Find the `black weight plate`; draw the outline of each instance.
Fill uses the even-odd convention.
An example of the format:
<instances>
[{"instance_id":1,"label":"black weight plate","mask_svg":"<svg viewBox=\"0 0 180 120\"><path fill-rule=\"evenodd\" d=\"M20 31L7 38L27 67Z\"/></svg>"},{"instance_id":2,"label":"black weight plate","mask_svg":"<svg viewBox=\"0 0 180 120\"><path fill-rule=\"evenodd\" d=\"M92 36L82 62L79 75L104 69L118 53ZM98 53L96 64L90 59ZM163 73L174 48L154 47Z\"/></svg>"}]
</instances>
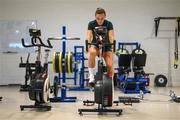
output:
<instances>
[{"instance_id":1,"label":"black weight plate","mask_svg":"<svg viewBox=\"0 0 180 120\"><path fill-rule=\"evenodd\" d=\"M66 69L64 69L67 74L68 72L68 51L65 55L65 59L64 64L65 62L65 67L64 68Z\"/></svg>"},{"instance_id":2,"label":"black weight plate","mask_svg":"<svg viewBox=\"0 0 180 120\"><path fill-rule=\"evenodd\" d=\"M54 87L53 85L54 91L53 89L54 93L54 96L57 97L58 95L58 90L59 92L58 85L58 77L56 75L54 78L54 85L53 83Z\"/></svg>"},{"instance_id":3,"label":"black weight plate","mask_svg":"<svg viewBox=\"0 0 180 120\"><path fill-rule=\"evenodd\" d=\"M55 59L55 67L56 73L59 73L59 52L56 52Z\"/></svg>"},{"instance_id":4,"label":"black weight plate","mask_svg":"<svg viewBox=\"0 0 180 120\"><path fill-rule=\"evenodd\" d=\"M62 66L62 73L65 72L66 72L66 64L65 59L66 55L65 57L66 54L62 52L61 51L62 55L62 62L61 60Z\"/></svg>"},{"instance_id":5,"label":"black weight plate","mask_svg":"<svg viewBox=\"0 0 180 120\"><path fill-rule=\"evenodd\" d=\"M165 87L167 85L167 81L168 81L166 77L167 76L165 76L161 74L162 75L157 75L155 78L154 82L155 86L160 87Z\"/></svg>"}]
</instances>

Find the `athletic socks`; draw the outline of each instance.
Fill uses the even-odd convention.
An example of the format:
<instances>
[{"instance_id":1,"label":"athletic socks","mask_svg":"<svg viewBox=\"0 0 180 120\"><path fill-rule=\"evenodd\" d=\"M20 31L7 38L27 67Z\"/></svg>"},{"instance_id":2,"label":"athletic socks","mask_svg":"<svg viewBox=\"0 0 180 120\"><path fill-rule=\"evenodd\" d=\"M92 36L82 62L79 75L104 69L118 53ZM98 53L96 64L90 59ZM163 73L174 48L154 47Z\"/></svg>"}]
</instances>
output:
<instances>
[{"instance_id":1,"label":"athletic socks","mask_svg":"<svg viewBox=\"0 0 180 120\"><path fill-rule=\"evenodd\" d=\"M95 73L95 68L88 68L89 72L89 83L94 83L95 81L94 77Z\"/></svg>"}]
</instances>

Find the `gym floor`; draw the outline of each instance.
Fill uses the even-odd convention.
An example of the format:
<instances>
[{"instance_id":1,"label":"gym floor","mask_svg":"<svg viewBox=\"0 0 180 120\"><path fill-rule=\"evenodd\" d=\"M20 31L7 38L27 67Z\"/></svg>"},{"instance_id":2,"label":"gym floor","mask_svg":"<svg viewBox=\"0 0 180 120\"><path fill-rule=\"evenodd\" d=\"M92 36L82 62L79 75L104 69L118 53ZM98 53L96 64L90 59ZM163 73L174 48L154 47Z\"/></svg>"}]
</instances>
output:
<instances>
[{"instance_id":1,"label":"gym floor","mask_svg":"<svg viewBox=\"0 0 180 120\"><path fill-rule=\"evenodd\" d=\"M149 89L153 92L150 94L145 94L144 99L141 103L135 104L131 106L126 106L122 104L119 104L119 106L113 106L113 108L122 108L123 112L121 116L113 115L115 114L101 115L97 115L97 113L84 113L82 117L78 113L78 108L94 108L97 106L83 106L82 101L87 99L92 100L93 98L93 93L92 91L86 92L68 92L68 96L76 96L78 99L76 103L51 103L52 107L52 110L47 112L41 111L34 109L25 109L24 111L20 111L19 105L33 104L33 102L29 100L28 95L26 92L19 92L19 87L15 86L7 87L2 86L4 87L0 87L0 96L3 96L3 100L0 103L0 120L84 120L97 120L101 119L106 120L106 119L111 120L121 119L122 120L157 120L180 120L180 104L169 101L170 97L168 96L169 92L169 90L173 90L178 95L180 95L180 89L179 87L167 88L169 87L163 88L151 88ZM126 96L118 90L115 90L115 97L117 100L118 96ZM138 96L136 95L129 95L132 96Z\"/></svg>"}]
</instances>

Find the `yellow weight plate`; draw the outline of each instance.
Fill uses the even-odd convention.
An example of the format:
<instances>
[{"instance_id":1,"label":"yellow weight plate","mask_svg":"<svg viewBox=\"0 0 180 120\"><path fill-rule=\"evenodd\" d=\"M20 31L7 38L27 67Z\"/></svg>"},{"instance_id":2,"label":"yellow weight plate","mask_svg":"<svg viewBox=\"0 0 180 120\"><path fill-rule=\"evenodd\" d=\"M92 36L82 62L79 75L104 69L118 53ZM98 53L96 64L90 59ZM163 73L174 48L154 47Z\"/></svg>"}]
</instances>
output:
<instances>
[{"instance_id":1,"label":"yellow weight plate","mask_svg":"<svg viewBox=\"0 0 180 120\"><path fill-rule=\"evenodd\" d=\"M59 54L59 73L62 73L63 72L62 68L62 64L63 56L61 51Z\"/></svg>"},{"instance_id":2,"label":"yellow weight plate","mask_svg":"<svg viewBox=\"0 0 180 120\"><path fill-rule=\"evenodd\" d=\"M71 73L71 58L70 60L71 56L71 52L68 52L68 73Z\"/></svg>"},{"instance_id":3,"label":"yellow weight plate","mask_svg":"<svg viewBox=\"0 0 180 120\"><path fill-rule=\"evenodd\" d=\"M53 66L53 72L56 73L56 71L55 66L56 68L55 62L56 52L53 52L53 58L52 62Z\"/></svg>"}]
</instances>

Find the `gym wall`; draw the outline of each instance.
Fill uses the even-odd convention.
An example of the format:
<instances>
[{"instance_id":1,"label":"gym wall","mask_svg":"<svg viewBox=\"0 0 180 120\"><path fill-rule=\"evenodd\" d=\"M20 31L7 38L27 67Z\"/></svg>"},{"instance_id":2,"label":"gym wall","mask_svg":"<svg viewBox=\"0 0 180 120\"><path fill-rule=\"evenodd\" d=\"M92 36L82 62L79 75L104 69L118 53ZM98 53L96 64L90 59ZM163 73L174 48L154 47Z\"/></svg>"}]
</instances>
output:
<instances>
[{"instance_id":1,"label":"gym wall","mask_svg":"<svg viewBox=\"0 0 180 120\"><path fill-rule=\"evenodd\" d=\"M107 19L113 22L115 32L116 40L124 42L139 42L142 44L142 48L145 49L148 55L147 64L145 68L145 72L152 72L156 74L162 73L173 80L169 82L169 86L180 86L180 82L179 77L180 68L174 71L173 67L174 35L173 31L175 26L173 22L163 22L160 25L160 29L165 29L170 31L159 31L159 37L171 37L168 39L160 39L154 38L153 30L154 28L154 23L153 18L159 16L180 16L180 0L0 0L0 20L37 20L37 27L42 30L42 37L45 41L49 37L56 37L61 36L61 26L66 25L67 27L67 36L72 37L80 37L82 41L71 41L66 44L68 44L67 51L73 51L73 45L83 45L85 40L86 36L87 25L89 21L94 19L94 12L97 7L102 7L106 9L107 15ZM25 70L17 67L20 61L20 56L26 57L28 55L26 53L10 54L3 54L1 51L0 56L0 85L13 84L18 84L24 82L24 74ZM53 42L54 47L52 51L61 49L61 45L60 42ZM51 75L50 77L53 78L52 68L50 71ZM171 66L168 70L169 62L169 58L171 63ZM154 77L152 75L151 84L152 86ZM36 57L32 56L31 60ZM170 58L169 56L169 50L170 52Z\"/></svg>"}]
</instances>

